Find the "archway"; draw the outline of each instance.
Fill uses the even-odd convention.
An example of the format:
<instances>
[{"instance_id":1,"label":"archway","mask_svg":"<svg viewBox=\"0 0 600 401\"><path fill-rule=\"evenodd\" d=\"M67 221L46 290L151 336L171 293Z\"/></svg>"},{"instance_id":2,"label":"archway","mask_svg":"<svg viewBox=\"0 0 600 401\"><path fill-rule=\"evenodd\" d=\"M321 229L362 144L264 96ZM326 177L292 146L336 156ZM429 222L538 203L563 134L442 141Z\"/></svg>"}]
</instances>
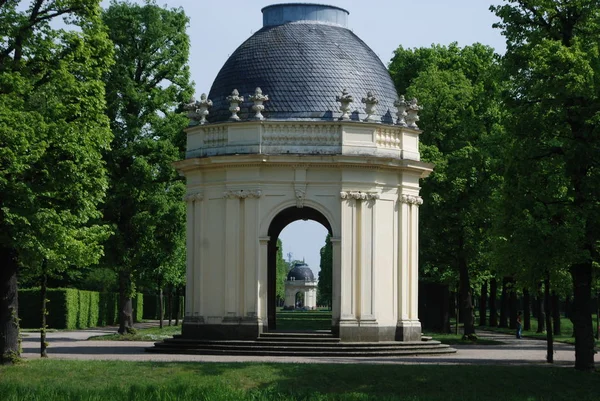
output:
<instances>
[{"instance_id":1,"label":"archway","mask_svg":"<svg viewBox=\"0 0 600 401\"><path fill-rule=\"evenodd\" d=\"M270 331L276 330L276 265L277 239L284 228L291 223L298 220L313 220L323 225L331 236L332 232L331 225L325 216L320 212L313 208L305 206L301 208L295 207L286 208L276 215L271 222L269 226L268 233L270 239L268 245L267 270L267 309L268 325L267 329Z\"/></svg>"}]
</instances>

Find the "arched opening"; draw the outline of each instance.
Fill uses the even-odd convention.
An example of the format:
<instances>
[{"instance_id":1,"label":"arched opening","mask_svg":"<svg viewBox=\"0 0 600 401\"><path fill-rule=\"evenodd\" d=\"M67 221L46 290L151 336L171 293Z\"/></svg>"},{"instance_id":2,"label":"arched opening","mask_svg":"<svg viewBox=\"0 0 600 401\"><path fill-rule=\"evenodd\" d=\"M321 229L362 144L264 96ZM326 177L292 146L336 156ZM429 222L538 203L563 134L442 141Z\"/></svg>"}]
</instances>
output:
<instances>
[{"instance_id":1,"label":"arched opening","mask_svg":"<svg viewBox=\"0 0 600 401\"><path fill-rule=\"evenodd\" d=\"M277 278L276 256L277 254L277 240L283 229L290 224L298 220L312 220L317 222L324 226L331 236L332 230L331 225L325 216L317 210L310 207L296 208L298 207L291 207L283 210L273 218L268 230L268 234L270 238L268 245L267 272L268 288L267 304L268 330L271 331L276 330L277 326L276 322L277 304L276 294Z\"/></svg>"},{"instance_id":2,"label":"arched opening","mask_svg":"<svg viewBox=\"0 0 600 401\"><path fill-rule=\"evenodd\" d=\"M295 296L295 304L296 308L300 308L304 307L304 292L302 292L298 291Z\"/></svg>"}]
</instances>

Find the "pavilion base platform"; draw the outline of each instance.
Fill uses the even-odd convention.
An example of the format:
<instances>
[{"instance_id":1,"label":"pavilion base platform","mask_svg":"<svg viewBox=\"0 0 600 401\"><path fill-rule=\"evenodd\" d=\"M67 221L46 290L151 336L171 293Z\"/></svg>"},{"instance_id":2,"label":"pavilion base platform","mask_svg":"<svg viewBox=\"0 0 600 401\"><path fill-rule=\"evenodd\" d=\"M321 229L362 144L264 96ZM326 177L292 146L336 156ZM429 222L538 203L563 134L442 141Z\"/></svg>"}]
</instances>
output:
<instances>
[{"instance_id":1,"label":"pavilion base platform","mask_svg":"<svg viewBox=\"0 0 600 401\"><path fill-rule=\"evenodd\" d=\"M185 338L178 336L155 343L154 347L145 348L147 352L167 354L227 355L266 356L347 357L385 357L455 353L457 350L423 335L420 341L346 342L327 331L293 332L276 332L262 333L254 340L205 340Z\"/></svg>"}]
</instances>

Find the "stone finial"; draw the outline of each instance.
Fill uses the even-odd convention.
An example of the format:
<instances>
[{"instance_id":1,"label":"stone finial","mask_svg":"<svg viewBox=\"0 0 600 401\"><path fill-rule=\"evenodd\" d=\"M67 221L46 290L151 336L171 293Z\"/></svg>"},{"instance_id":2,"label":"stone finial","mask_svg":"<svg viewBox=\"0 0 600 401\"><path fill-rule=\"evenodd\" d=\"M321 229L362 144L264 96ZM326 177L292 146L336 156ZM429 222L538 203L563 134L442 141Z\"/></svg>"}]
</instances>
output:
<instances>
[{"instance_id":1,"label":"stone finial","mask_svg":"<svg viewBox=\"0 0 600 401\"><path fill-rule=\"evenodd\" d=\"M376 106L379 102L379 100L375 97L371 91L369 91L366 98L362 98L361 102L365 104L366 105L365 110L367 117L362 121L369 122L377 122L376 118L373 117L373 114L375 114L375 110Z\"/></svg>"},{"instance_id":2,"label":"stone finial","mask_svg":"<svg viewBox=\"0 0 600 401\"><path fill-rule=\"evenodd\" d=\"M342 95L336 97L336 101L341 103L340 110L342 112L342 116L338 119L346 121L350 120L350 116L349 112L350 110L350 106L349 106L353 101L354 100L352 96L348 94L347 89L343 88Z\"/></svg>"},{"instance_id":3,"label":"stone finial","mask_svg":"<svg viewBox=\"0 0 600 401\"><path fill-rule=\"evenodd\" d=\"M226 99L230 104L229 110L232 114L229 119L234 121L238 121L241 119L240 118L237 114L240 110L239 104L243 102L244 101L244 97L239 95L238 89L234 89L231 95L226 98Z\"/></svg>"},{"instance_id":4,"label":"stone finial","mask_svg":"<svg viewBox=\"0 0 600 401\"><path fill-rule=\"evenodd\" d=\"M264 117L261 112L265 109L264 102L269 101L268 95L263 95L261 88L257 87L254 94L249 98L254 104L252 107L256 114L255 113L254 119L259 120L264 120Z\"/></svg>"},{"instance_id":5,"label":"stone finial","mask_svg":"<svg viewBox=\"0 0 600 401\"><path fill-rule=\"evenodd\" d=\"M406 110L407 114L406 118L405 118L407 126L410 128L417 129L419 128L416 123L419 119L418 113L423 107L417 104L417 100L418 99L414 98L408 102Z\"/></svg>"},{"instance_id":6,"label":"stone finial","mask_svg":"<svg viewBox=\"0 0 600 401\"><path fill-rule=\"evenodd\" d=\"M206 123L206 117L208 116L209 112L208 110L213 104L211 100L207 98L207 94L203 93L202 92L200 101L196 101L197 107L196 113L199 117L199 123L202 125Z\"/></svg>"},{"instance_id":7,"label":"stone finial","mask_svg":"<svg viewBox=\"0 0 600 401\"><path fill-rule=\"evenodd\" d=\"M406 111L408 104L405 99L404 95L402 95L395 101L394 106L398 109L397 116L397 120L396 125L399 125L404 127L408 126L405 119L407 115Z\"/></svg>"},{"instance_id":8,"label":"stone finial","mask_svg":"<svg viewBox=\"0 0 600 401\"><path fill-rule=\"evenodd\" d=\"M188 112L187 113L187 117L193 120L197 120L199 116L198 117L197 111L199 102L195 100L196 99L192 96L188 102L183 104L183 109Z\"/></svg>"}]
</instances>

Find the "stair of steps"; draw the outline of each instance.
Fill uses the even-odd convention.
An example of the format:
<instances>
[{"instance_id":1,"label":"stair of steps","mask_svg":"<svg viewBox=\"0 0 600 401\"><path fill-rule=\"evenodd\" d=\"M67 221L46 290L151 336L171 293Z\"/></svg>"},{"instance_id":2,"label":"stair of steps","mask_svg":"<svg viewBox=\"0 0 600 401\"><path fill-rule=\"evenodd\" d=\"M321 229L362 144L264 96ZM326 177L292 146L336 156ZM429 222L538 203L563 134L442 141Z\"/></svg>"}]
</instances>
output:
<instances>
[{"instance_id":1,"label":"stair of steps","mask_svg":"<svg viewBox=\"0 0 600 401\"><path fill-rule=\"evenodd\" d=\"M329 332L270 332L262 334L257 340L205 340L189 339L178 336L155 343L154 347L146 348L147 352L174 354L223 355L283 356L327 356L350 357L372 357L401 356L425 354L444 354L457 352L456 350L424 336L421 341L405 342L342 342L340 338L336 338Z\"/></svg>"}]
</instances>

